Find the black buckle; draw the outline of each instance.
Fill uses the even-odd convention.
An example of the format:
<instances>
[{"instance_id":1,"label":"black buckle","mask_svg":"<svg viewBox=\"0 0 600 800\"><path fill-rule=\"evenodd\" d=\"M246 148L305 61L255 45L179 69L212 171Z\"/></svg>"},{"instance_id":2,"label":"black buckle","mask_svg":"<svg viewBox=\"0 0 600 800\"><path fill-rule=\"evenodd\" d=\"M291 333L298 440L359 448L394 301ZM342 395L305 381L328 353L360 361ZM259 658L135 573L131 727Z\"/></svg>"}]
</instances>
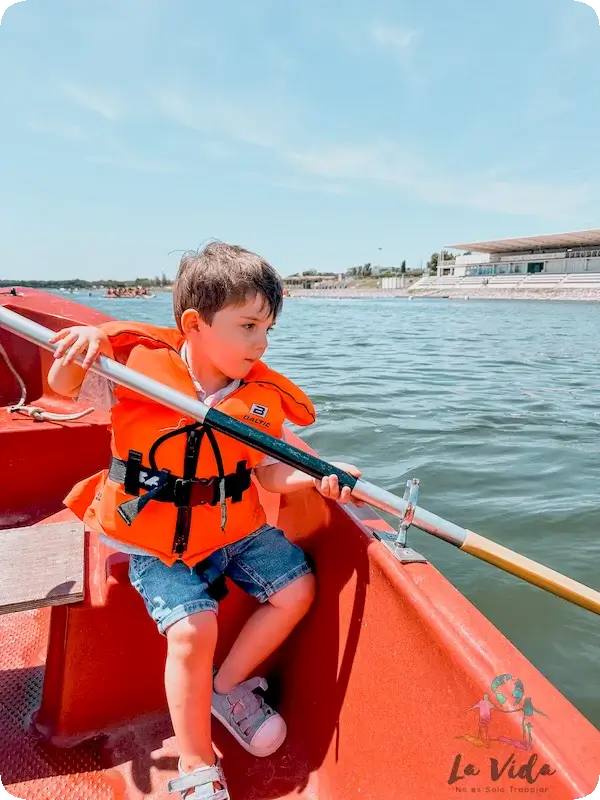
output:
<instances>
[{"instance_id":1,"label":"black buckle","mask_svg":"<svg viewBox=\"0 0 600 800\"><path fill-rule=\"evenodd\" d=\"M215 495L215 491L218 486L217 480L213 478L206 479L195 479L191 495L191 502L195 505L203 505L208 504L212 505L216 504Z\"/></svg>"},{"instance_id":2,"label":"black buckle","mask_svg":"<svg viewBox=\"0 0 600 800\"><path fill-rule=\"evenodd\" d=\"M179 478L174 481L173 490L173 502L176 508L190 507L190 503L192 488L194 481L193 479L185 479Z\"/></svg>"},{"instance_id":3,"label":"black buckle","mask_svg":"<svg viewBox=\"0 0 600 800\"><path fill-rule=\"evenodd\" d=\"M209 504L215 504L214 497L216 481L212 478L206 479L187 479L177 478L173 484L173 502L176 508L195 506Z\"/></svg>"}]
</instances>

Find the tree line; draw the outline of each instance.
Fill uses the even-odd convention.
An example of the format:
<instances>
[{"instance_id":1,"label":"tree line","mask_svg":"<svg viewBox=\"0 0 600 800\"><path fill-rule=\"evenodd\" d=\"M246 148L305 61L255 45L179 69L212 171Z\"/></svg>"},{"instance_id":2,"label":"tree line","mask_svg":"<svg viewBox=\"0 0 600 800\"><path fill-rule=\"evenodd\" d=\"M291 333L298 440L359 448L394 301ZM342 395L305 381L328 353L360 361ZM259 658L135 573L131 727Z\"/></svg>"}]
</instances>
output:
<instances>
[{"instance_id":1,"label":"tree line","mask_svg":"<svg viewBox=\"0 0 600 800\"><path fill-rule=\"evenodd\" d=\"M170 286L173 281L164 274L151 278L138 278L131 280L102 279L91 281L78 278L61 280L46 280L0 279L0 287L8 287L19 286L31 288L46 289L63 288L68 289L85 289L90 290L94 288L140 287L147 288L162 288Z\"/></svg>"},{"instance_id":2,"label":"tree line","mask_svg":"<svg viewBox=\"0 0 600 800\"><path fill-rule=\"evenodd\" d=\"M370 262L348 268L342 273L347 277L357 278L382 277L393 277L407 273L413 274L422 274L426 272L431 275L436 274L439 255L440 254L436 252L432 254L427 262L425 269L415 268L407 268L406 260L403 260L399 266L381 267L376 267ZM324 277L337 277L338 273L326 272L322 272L315 270L307 270L300 273L295 273L289 277L309 277L313 276ZM444 261L453 261L455 256L444 250Z\"/></svg>"},{"instance_id":3,"label":"tree line","mask_svg":"<svg viewBox=\"0 0 600 800\"><path fill-rule=\"evenodd\" d=\"M31 288L48 289L58 288L73 289L113 288L122 287L164 288L171 285L172 281L163 271L161 276L137 278L132 280L101 279L90 281L78 278L61 280L42 280L0 279L0 287L22 286ZM439 256L437 252L431 255L424 270L420 269L407 269L406 260L401 261L400 266L380 267L375 268L371 262L347 268L343 274L348 277L362 279L372 277L376 274L377 277L392 277L406 273L419 274L426 272L431 275L436 274ZM338 273L307 270L300 273L295 273L289 277L306 277L315 276L336 278ZM453 261L455 256L444 250L444 261Z\"/></svg>"},{"instance_id":4,"label":"tree line","mask_svg":"<svg viewBox=\"0 0 600 800\"><path fill-rule=\"evenodd\" d=\"M373 266L371 262L348 268L342 273L345 277L368 278L373 276L382 277L390 277L409 272L422 272L422 270L407 270L406 262L404 259L399 267L394 266L382 268ZM306 270L300 273L294 273L288 277L310 277L312 276L336 278L339 273L316 271L318 270Z\"/></svg>"}]
</instances>

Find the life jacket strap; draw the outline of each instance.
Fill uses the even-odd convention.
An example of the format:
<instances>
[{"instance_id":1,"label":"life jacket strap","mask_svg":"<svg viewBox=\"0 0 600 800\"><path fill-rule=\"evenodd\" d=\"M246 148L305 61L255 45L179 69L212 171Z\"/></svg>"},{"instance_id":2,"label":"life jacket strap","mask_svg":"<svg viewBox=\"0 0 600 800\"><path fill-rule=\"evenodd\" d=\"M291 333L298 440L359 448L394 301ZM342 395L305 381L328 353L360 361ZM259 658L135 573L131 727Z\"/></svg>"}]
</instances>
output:
<instances>
[{"instance_id":1,"label":"life jacket strap","mask_svg":"<svg viewBox=\"0 0 600 800\"><path fill-rule=\"evenodd\" d=\"M127 462L112 456L108 476L110 480L123 485L125 492L135 498L119 505L118 511L127 524L131 525L133 521L150 500L171 503L177 508L187 508L203 505L217 505L220 501L219 476L206 479L184 478L172 474L167 470L157 470L143 465L140 453L131 450ZM237 463L236 471L224 476L225 496L234 503L240 502L245 491L250 488L252 471L244 460ZM139 490L145 490L142 495Z\"/></svg>"}]
</instances>

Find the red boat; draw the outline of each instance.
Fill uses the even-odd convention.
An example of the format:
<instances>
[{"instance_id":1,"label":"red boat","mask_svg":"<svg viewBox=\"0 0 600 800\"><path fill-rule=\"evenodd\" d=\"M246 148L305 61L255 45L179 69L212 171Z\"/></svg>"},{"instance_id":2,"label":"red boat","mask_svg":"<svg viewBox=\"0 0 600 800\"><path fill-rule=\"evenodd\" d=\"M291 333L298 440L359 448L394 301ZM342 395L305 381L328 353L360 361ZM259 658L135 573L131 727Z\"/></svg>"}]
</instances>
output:
<instances>
[{"instance_id":1,"label":"red boat","mask_svg":"<svg viewBox=\"0 0 600 800\"><path fill-rule=\"evenodd\" d=\"M288 738L280 750L266 760L250 757L216 721L214 733L234 800L316 799L321 800L436 800L474 792L508 796L527 793L557 800L574 800L589 795L600 781L600 733L435 567L423 560L401 564L385 541L390 528L371 507L340 506L311 490L283 498L262 493L269 517L314 558L319 588L317 604L289 640L261 669L269 684L269 698L288 722ZM9 794L25 800L114 800L167 799L166 782L176 776L177 752L167 713L163 682L165 643L127 579L127 556L109 550L61 504L73 483L105 467L109 457L108 417L96 410L79 417L80 406L51 392L46 379L52 354L0 327L0 702L0 780ZM109 318L62 297L28 289L0 293L0 304L55 331L71 324L96 324ZM253 601L232 586L220 612L220 658L251 610Z\"/></svg>"}]
</instances>

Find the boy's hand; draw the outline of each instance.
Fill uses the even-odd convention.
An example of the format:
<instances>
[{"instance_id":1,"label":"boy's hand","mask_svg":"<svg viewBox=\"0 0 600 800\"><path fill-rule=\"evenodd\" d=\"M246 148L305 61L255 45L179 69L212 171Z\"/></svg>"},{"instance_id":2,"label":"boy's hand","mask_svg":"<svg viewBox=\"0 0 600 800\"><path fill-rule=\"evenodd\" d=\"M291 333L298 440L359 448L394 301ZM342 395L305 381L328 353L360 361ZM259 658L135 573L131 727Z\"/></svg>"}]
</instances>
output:
<instances>
[{"instance_id":1,"label":"boy's hand","mask_svg":"<svg viewBox=\"0 0 600 800\"><path fill-rule=\"evenodd\" d=\"M86 354L81 366L85 370L89 368L94 361L100 354L113 358L113 350L107 335L97 327L91 326L73 326L59 331L48 341L52 343L61 342L54 353L54 359L62 359L62 366L65 366L74 360L77 355Z\"/></svg>"},{"instance_id":2,"label":"boy's hand","mask_svg":"<svg viewBox=\"0 0 600 800\"><path fill-rule=\"evenodd\" d=\"M325 497L337 500L344 505L351 501L358 506L364 505L364 502L352 497L350 487L344 485L340 493L339 481L337 475L333 474L319 479L313 478L315 488ZM333 465L355 477L359 477L363 474L357 467L343 462L332 462Z\"/></svg>"}]
</instances>

